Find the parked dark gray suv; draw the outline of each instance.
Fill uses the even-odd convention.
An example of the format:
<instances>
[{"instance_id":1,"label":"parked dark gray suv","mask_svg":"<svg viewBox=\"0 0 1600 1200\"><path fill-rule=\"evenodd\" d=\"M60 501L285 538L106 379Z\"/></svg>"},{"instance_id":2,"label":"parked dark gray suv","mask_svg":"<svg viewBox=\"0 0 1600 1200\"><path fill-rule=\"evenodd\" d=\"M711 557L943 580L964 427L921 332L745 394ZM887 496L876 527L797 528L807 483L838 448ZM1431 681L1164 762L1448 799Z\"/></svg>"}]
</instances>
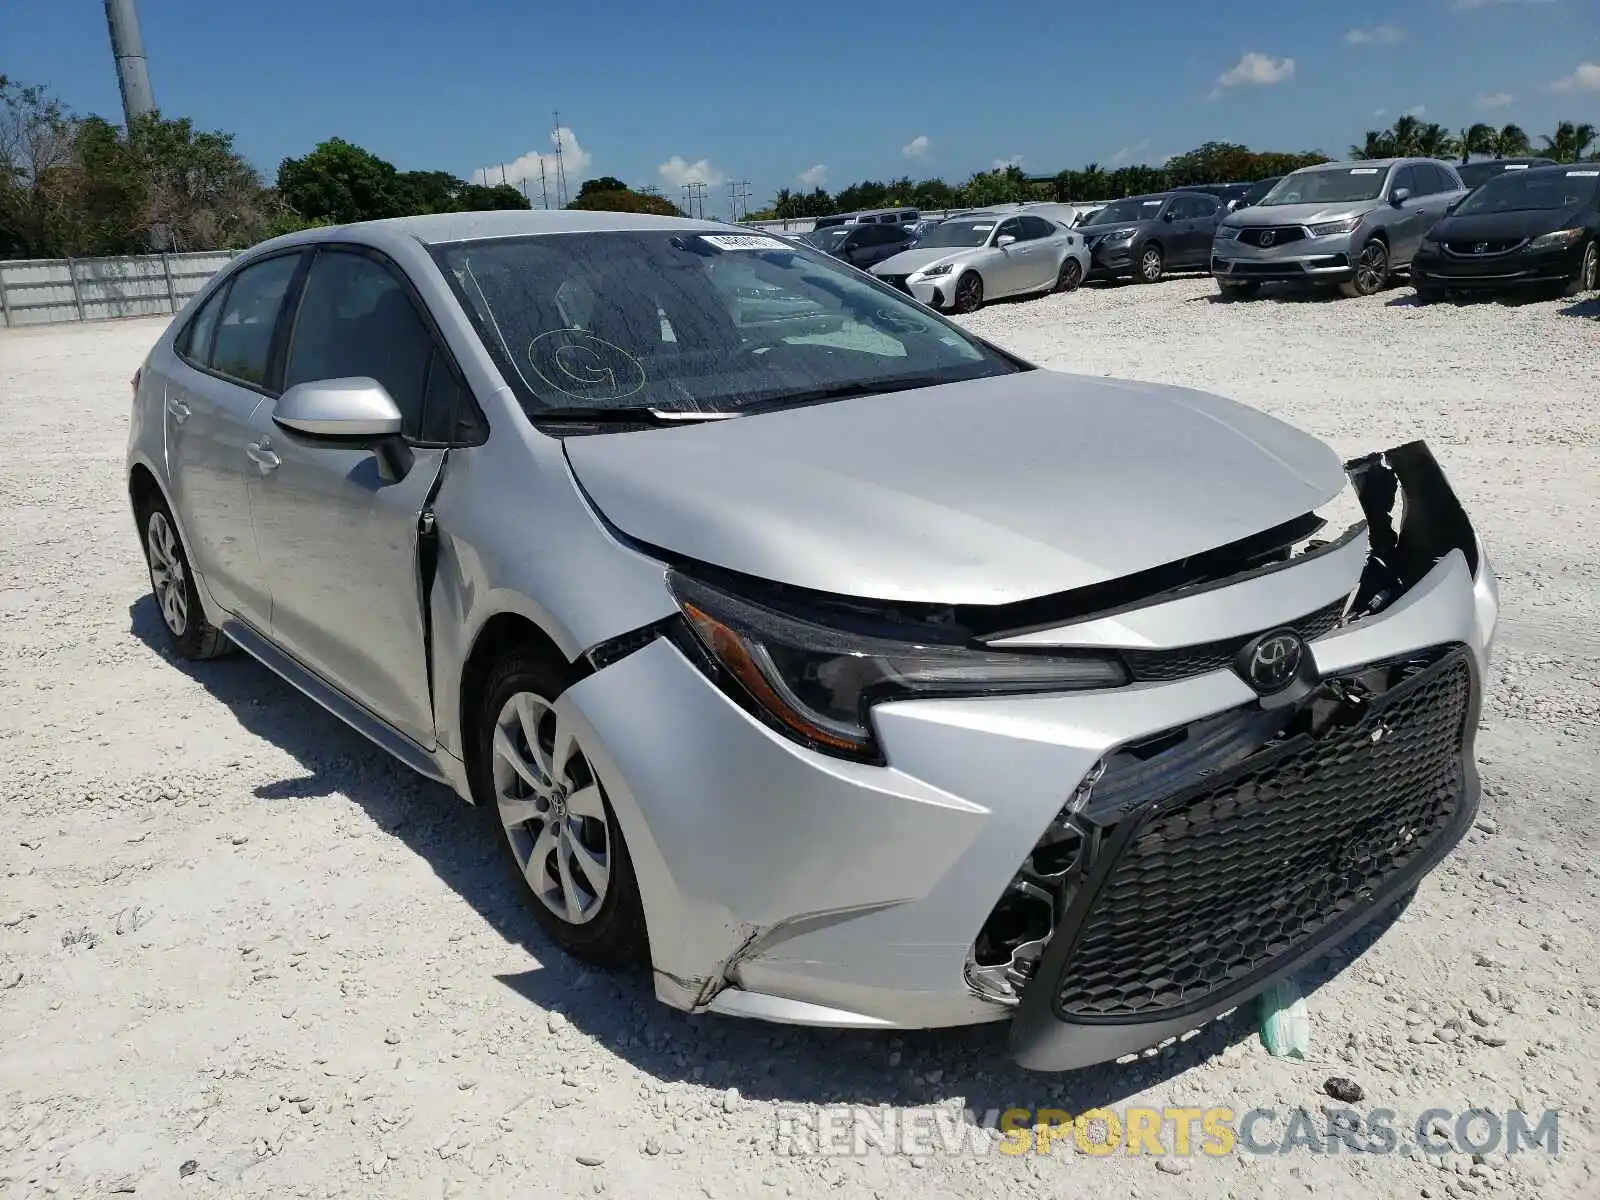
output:
<instances>
[{"instance_id":1,"label":"parked dark gray suv","mask_svg":"<svg viewBox=\"0 0 1600 1200\"><path fill-rule=\"evenodd\" d=\"M1091 256L1090 279L1115 279L1130 277L1140 283L1155 283L1171 270L1206 269L1218 222L1226 211L1215 196L1193 191L1175 191L1116 200L1098 211L1080 229Z\"/></svg>"}]
</instances>

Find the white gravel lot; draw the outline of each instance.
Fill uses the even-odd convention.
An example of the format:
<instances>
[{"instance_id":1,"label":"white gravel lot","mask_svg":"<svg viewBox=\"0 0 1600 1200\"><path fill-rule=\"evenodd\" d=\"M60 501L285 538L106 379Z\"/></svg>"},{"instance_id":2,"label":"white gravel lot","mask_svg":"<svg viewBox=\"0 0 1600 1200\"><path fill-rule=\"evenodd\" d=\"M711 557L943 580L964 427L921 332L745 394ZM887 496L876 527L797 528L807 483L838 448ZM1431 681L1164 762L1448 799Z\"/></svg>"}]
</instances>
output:
<instances>
[{"instance_id":1,"label":"white gravel lot","mask_svg":"<svg viewBox=\"0 0 1600 1200\"><path fill-rule=\"evenodd\" d=\"M1241 1016L1141 1064L1051 1078L1012 1069L998 1028L900 1037L774 1028L678 1014L655 1004L644 979L586 975L539 938L504 879L488 828L443 790L418 780L242 656L195 666L167 660L123 486L129 375L162 325L148 320L0 333L0 1196L374 1196L1129 1196L1594 1197L1600 1084L1600 878L1594 788L1600 754L1600 300L1415 308L1404 290L1366 301L1214 303L1209 281L1182 279L995 306L969 319L971 327L1050 366L1197 386L1231 395L1303 425L1349 454L1426 436L1475 519L1500 572L1505 609L1479 746L1486 786L1485 819L1401 918L1313 993L1311 1061L1271 1059ZM1059 1142L1051 1155L805 1156L775 1142L779 1110L840 1102L975 1109L1212 1106L1318 1110L1329 1075L1350 1077L1403 1128L1425 1109L1559 1110L1560 1152L1430 1158L1298 1150L1284 1156L1089 1157Z\"/></svg>"}]
</instances>

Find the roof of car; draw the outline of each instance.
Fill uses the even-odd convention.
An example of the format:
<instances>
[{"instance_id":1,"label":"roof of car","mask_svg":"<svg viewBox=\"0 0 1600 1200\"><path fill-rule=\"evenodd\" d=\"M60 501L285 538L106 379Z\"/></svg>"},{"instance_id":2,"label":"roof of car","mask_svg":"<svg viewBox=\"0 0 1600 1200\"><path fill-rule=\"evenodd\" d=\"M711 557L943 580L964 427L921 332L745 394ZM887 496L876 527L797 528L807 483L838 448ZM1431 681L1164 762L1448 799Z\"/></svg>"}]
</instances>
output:
<instances>
[{"instance_id":1,"label":"roof of car","mask_svg":"<svg viewBox=\"0 0 1600 1200\"><path fill-rule=\"evenodd\" d=\"M336 240L366 233L379 237L399 235L430 245L479 239L582 232L614 232L664 230L687 230L749 232L742 227L716 221L607 211L560 210L498 210L421 215L304 230L273 240L284 245L300 241Z\"/></svg>"}]
</instances>

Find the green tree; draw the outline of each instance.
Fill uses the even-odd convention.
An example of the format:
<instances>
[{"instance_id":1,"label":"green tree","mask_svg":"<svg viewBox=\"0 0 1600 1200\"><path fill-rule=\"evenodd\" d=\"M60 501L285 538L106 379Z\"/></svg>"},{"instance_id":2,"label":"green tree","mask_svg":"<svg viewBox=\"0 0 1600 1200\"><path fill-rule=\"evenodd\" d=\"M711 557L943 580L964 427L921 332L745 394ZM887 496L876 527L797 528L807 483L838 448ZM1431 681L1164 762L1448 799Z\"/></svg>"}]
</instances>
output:
<instances>
[{"instance_id":1,"label":"green tree","mask_svg":"<svg viewBox=\"0 0 1600 1200\"><path fill-rule=\"evenodd\" d=\"M577 194L579 198L595 192L631 191L621 179L609 176L603 176L584 181L580 187Z\"/></svg>"},{"instance_id":2,"label":"green tree","mask_svg":"<svg viewBox=\"0 0 1600 1200\"><path fill-rule=\"evenodd\" d=\"M0 74L0 256L52 256L61 252L54 230L61 205L69 192L76 125L67 110L43 87L22 85Z\"/></svg>"},{"instance_id":3,"label":"green tree","mask_svg":"<svg viewBox=\"0 0 1600 1200\"><path fill-rule=\"evenodd\" d=\"M583 190L567 207L574 210L603 211L614 211L669 216L686 216L678 207L662 197L637 192L625 187L606 190Z\"/></svg>"},{"instance_id":4,"label":"green tree","mask_svg":"<svg viewBox=\"0 0 1600 1200\"><path fill-rule=\"evenodd\" d=\"M1492 136L1489 153L1498 158L1506 158L1528 156L1531 151L1531 144L1527 133L1519 126L1509 122Z\"/></svg>"},{"instance_id":5,"label":"green tree","mask_svg":"<svg viewBox=\"0 0 1600 1200\"><path fill-rule=\"evenodd\" d=\"M1544 135L1545 155L1562 163L1572 163L1580 161L1600 135L1595 125L1587 123L1579 124L1569 121L1561 121L1553 135Z\"/></svg>"},{"instance_id":6,"label":"green tree","mask_svg":"<svg viewBox=\"0 0 1600 1200\"><path fill-rule=\"evenodd\" d=\"M322 142L303 158L285 158L277 171L277 189L287 203L304 218L312 219L326 218L340 224L406 215L408 197L395 166L364 149L338 137Z\"/></svg>"},{"instance_id":7,"label":"green tree","mask_svg":"<svg viewBox=\"0 0 1600 1200\"><path fill-rule=\"evenodd\" d=\"M1492 155L1494 151L1496 132L1492 127L1484 123L1475 123L1462 131L1458 143L1462 163L1468 162L1473 155Z\"/></svg>"}]
</instances>

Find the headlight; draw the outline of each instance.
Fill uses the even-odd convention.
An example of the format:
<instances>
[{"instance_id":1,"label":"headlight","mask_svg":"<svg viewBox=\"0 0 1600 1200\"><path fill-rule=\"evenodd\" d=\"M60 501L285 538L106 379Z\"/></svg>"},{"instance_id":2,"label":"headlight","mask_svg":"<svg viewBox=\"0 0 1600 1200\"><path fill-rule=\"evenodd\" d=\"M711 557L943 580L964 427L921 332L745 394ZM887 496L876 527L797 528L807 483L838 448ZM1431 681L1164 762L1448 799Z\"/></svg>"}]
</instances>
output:
<instances>
[{"instance_id":1,"label":"headlight","mask_svg":"<svg viewBox=\"0 0 1600 1200\"><path fill-rule=\"evenodd\" d=\"M976 695L1055 692L1121 686L1129 679L1118 659L1094 654L1045 654L987 651L960 645L929 645L848 632L804 620L746 601L672 571L667 581L695 639L694 650L737 701L792 738L820 750L863 759L877 756L867 711L881 700L937 695Z\"/></svg>"},{"instance_id":2,"label":"headlight","mask_svg":"<svg viewBox=\"0 0 1600 1200\"><path fill-rule=\"evenodd\" d=\"M1133 228L1127 228L1114 231L1107 236L1107 241L1119 241L1131 239L1137 235L1138 230Z\"/></svg>"},{"instance_id":3,"label":"headlight","mask_svg":"<svg viewBox=\"0 0 1600 1200\"><path fill-rule=\"evenodd\" d=\"M1533 239L1529 246L1529 250L1541 250L1568 247L1576 244L1587 234L1583 228L1561 230L1541 235Z\"/></svg>"},{"instance_id":4,"label":"headlight","mask_svg":"<svg viewBox=\"0 0 1600 1200\"><path fill-rule=\"evenodd\" d=\"M924 277L937 277L947 275L953 270L953 264L949 263L944 263L925 268L919 273Z\"/></svg>"},{"instance_id":5,"label":"headlight","mask_svg":"<svg viewBox=\"0 0 1600 1200\"><path fill-rule=\"evenodd\" d=\"M1314 237L1353 233L1363 218L1356 216L1334 221L1317 224L1309 226L1309 232Z\"/></svg>"},{"instance_id":6,"label":"headlight","mask_svg":"<svg viewBox=\"0 0 1600 1200\"><path fill-rule=\"evenodd\" d=\"M1225 225L1217 227L1216 236L1217 240L1236 240L1239 236L1239 228Z\"/></svg>"}]
</instances>

